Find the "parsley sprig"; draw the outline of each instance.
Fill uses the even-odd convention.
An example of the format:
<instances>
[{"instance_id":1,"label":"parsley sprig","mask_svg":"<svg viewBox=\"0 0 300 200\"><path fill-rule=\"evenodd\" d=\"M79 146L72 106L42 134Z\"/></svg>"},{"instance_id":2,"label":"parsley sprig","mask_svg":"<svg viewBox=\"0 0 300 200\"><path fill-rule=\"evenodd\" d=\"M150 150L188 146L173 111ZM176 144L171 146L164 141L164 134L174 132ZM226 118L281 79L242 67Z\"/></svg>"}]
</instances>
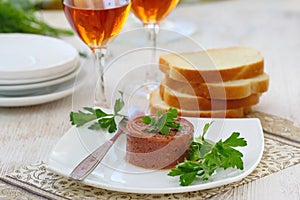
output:
<instances>
[{"instance_id":1,"label":"parsley sprig","mask_svg":"<svg viewBox=\"0 0 300 200\"><path fill-rule=\"evenodd\" d=\"M212 123L207 123L204 127L202 136L198 137L191 143L188 158L184 162L179 164L169 172L168 176L180 176L180 186L188 186L198 177L199 179L204 181L209 179L211 175L215 172L217 168L221 168L226 169L231 167L243 170L244 168L242 159L243 155L240 151L233 148L236 147L243 147L247 145L247 141L243 138L240 138L240 133L234 132L223 142L221 138L218 142L214 143L211 141L205 139L204 137L208 129Z\"/></svg>"},{"instance_id":2,"label":"parsley sprig","mask_svg":"<svg viewBox=\"0 0 300 200\"><path fill-rule=\"evenodd\" d=\"M169 110L163 114L163 112L162 110L158 110L156 116L152 117L153 116L145 116L140 120L144 123L149 125L149 126L146 130L146 131L151 132L158 132L164 135L165 135L169 134L171 129L178 130L179 130L182 128L179 122L173 121L178 117L178 113L177 109L173 108L169 108Z\"/></svg>"},{"instance_id":3,"label":"parsley sprig","mask_svg":"<svg viewBox=\"0 0 300 200\"><path fill-rule=\"evenodd\" d=\"M115 132L117 130L116 117L120 117L124 119L125 117L126 116L119 113L122 109L124 106L123 95L124 94L120 92L121 96L121 98L116 99L114 106L114 113L110 114L103 111L102 109L98 108L96 109L88 107L84 107L83 110L85 111L71 112L70 115L70 120L72 125L76 125L78 127L82 126L88 123L91 123L88 128L92 130L108 129L108 132L111 133Z\"/></svg>"}]
</instances>

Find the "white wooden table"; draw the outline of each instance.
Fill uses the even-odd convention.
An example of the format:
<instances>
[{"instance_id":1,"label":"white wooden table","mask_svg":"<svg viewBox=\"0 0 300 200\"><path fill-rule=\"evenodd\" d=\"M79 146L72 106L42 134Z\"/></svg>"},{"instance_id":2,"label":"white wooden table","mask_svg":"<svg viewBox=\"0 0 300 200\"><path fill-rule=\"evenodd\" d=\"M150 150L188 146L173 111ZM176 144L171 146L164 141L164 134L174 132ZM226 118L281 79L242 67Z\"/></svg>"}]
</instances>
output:
<instances>
[{"instance_id":1,"label":"white wooden table","mask_svg":"<svg viewBox=\"0 0 300 200\"><path fill-rule=\"evenodd\" d=\"M222 47L234 45L244 45L251 46L261 51L265 58L265 70L270 76L270 90L262 96L261 101L254 109L289 119L300 125L300 87L299 79L300 69L299 65L300 47L300 2L296 0L269 0L261 1L257 0L247 1L226 0L226 1L205 2L196 4L182 4L171 14L171 18L183 18L191 21L197 25L197 32L190 36L205 48ZM40 161L45 161L55 144L70 127L69 118L69 113L72 109L72 96L60 100L42 105L17 108L0 108L0 175L4 175L26 165ZM217 198L225 199L300 199L300 164L294 166L235 189ZM40 15L48 22L59 27L69 27L62 11L45 11ZM73 37L65 39L79 49L87 50L77 38Z\"/></svg>"}]
</instances>

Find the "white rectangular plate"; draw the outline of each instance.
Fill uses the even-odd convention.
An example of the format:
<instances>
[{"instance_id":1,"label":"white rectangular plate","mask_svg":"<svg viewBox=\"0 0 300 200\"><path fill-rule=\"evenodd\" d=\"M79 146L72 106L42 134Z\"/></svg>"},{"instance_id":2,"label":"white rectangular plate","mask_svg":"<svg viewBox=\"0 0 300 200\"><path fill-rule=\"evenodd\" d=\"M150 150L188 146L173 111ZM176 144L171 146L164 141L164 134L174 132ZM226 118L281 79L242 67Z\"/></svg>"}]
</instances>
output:
<instances>
[{"instance_id":1,"label":"white rectangular plate","mask_svg":"<svg viewBox=\"0 0 300 200\"><path fill-rule=\"evenodd\" d=\"M154 194L186 192L207 189L227 184L238 181L250 174L257 166L262 156L264 147L264 141L262 128L259 119L215 119L187 118L194 124L195 130L195 137L201 135L204 124L209 122L214 121L207 134L206 138L215 141L228 138L232 132L240 132L242 137L247 140L248 146L239 148L243 154L244 170L232 169L220 170L211 177L211 180L205 182L197 180L192 185L183 187L179 185L179 177L171 177L167 175L170 170L150 170L134 166L126 162L124 158L126 145L125 135L121 136L110 150L97 168L82 182L86 184L105 189L124 192ZM102 143L111 137L110 133L92 131L85 128L80 128L72 127L61 139L54 148L49 157L47 165L49 169L63 176L68 177L71 172L78 163L85 157Z\"/></svg>"}]
</instances>

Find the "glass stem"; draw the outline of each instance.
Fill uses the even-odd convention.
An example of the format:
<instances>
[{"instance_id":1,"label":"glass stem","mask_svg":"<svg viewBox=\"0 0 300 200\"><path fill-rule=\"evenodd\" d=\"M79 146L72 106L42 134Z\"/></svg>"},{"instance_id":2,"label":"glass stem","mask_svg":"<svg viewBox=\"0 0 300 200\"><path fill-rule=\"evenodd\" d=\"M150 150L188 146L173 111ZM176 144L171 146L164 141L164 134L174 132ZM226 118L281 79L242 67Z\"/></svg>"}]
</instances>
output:
<instances>
[{"instance_id":1,"label":"glass stem","mask_svg":"<svg viewBox=\"0 0 300 200\"><path fill-rule=\"evenodd\" d=\"M159 25L155 23L148 23L150 24L145 24L144 26L146 29L148 34L148 38L152 44L152 53L150 63L157 67L158 64L156 60L156 56L157 42L157 37L159 30ZM146 82L153 81L157 81L157 75L156 71L158 70L147 70L145 75L146 77Z\"/></svg>"},{"instance_id":2,"label":"glass stem","mask_svg":"<svg viewBox=\"0 0 300 200\"><path fill-rule=\"evenodd\" d=\"M95 93L94 102L95 106L97 107L101 107L108 108L108 104L105 93L104 76L105 57L106 52L106 48L100 48L98 49L94 49L94 58L95 66L97 77L95 90L94 95Z\"/></svg>"}]
</instances>

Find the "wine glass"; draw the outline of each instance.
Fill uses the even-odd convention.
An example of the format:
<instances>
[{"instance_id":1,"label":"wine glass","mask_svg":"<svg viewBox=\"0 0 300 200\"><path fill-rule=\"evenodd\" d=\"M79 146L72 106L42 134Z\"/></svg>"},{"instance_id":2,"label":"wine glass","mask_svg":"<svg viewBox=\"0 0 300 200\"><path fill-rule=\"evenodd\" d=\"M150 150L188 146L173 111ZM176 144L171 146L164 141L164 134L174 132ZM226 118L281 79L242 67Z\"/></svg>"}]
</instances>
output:
<instances>
[{"instance_id":1,"label":"wine glass","mask_svg":"<svg viewBox=\"0 0 300 200\"><path fill-rule=\"evenodd\" d=\"M132 0L131 10L132 12L143 24L148 33L149 38L152 43L152 62L155 63L156 52L157 40L157 35L159 31L159 26L162 20L165 19L168 14L175 8L179 1L180 0ZM147 70L145 75L146 77L146 82L152 80L156 80L157 78L157 74L153 73L153 70Z\"/></svg>"},{"instance_id":2,"label":"wine glass","mask_svg":"<svg viewBox=\"0 0 300 200\"><path fill-rule=\"evenodd\" d=\"M97 83L95 94L95 105L108 108L108 102L105 94L104 75L104 64L105 55L108 43L120 32L126 21L130 10L130 0L63 0L63 7L65 15L73 29L85 44L90 48L93 53L95 66L97 71L99 84Z\"/></svg>"}]
</instances>

